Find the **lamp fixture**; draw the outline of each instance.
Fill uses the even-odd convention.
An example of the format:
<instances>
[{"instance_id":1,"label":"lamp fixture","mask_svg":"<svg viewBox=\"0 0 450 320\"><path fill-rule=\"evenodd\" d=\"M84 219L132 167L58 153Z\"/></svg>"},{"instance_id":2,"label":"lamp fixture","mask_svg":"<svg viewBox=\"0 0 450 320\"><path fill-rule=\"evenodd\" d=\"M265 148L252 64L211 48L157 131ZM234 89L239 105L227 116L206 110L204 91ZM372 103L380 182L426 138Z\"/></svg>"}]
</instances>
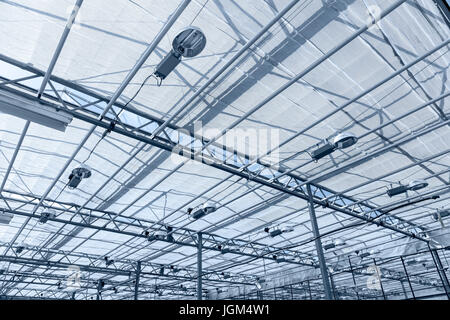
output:
<instances>
[{"instance_id":1,"label":"lamp fixture","mask_svg":"<svg viewBox=\"0 0 450 320\"><path fill-rule=\"evenodd\" d=\"M71 174L69 176L69 181L68 185L69 189L73 189L77 188L81 181L90 177L91 177L92 174L90 169L87 165L83 164L81 166L76 168L72 170Z\"/></svg>"},{"instance_id":2,"label":"lamp fixture","mask_svg":"<svg viewBox=\"0 0 450 320\"><path fill-rule=\"evenodd\" d=\"M206 45L206 38L202 31L198 27L191 26L182 30L174 39L172 43L172 49L161 62L157 65L154 75L162 80L164 80L177 66L181 61L182 57L187 57L187 58L196 56L201 53Z\"/></svg>"},{"instance_id":3,"label":"lamp fixture","mask_svg":"<svg viewBox=\"0 0 450 320\"><path fill-rule=\"evenodd\" d=\"M294 228L291 226L287 226L282 228L278 227L270 228L268 227L264 228L264 232L268 233L272 238L276 237L282 234L287 233L294 231Z\"/></svg>"},{"instance_id":4,"label":"lamp fixture","mask_svg":"<svg viewBox=\"0 0 450 320\"><path fill-rule=\"evenodd\" d=\"M222 254L232 253L236 253L240 252L239 246L235 245L230 245L226 246L222 245L218 245L218 249L220 250Z\"/></svg>"},{"instance_id":5,"label":"lamp fixture","mask_svg":"<svg viewBox=\"0 0 450 320\"><path fill-rule=\"evenodd\" d=\"M275 255L273 256L274 260L278 263L290 262L294 261L294 258L289 255L285 253L280 253L282 254Z\"/></svg>"},{"instance_id":6,"label":"lamp fixture","mask_svg":"<svg viewBox=\"0 0 450 320\"><path fill-rule=\"evenodd\" d=\"M164 230L157 230L151 234L147 232L146 234L148 237L148 241L163 240L165 240L167 235L167 232Z\"/></svg>"},{"instance_id":7,"label":"lamp fixture","mask_svg":"<svg viewBox=\"0 0 450 320\"><path fill-rule=\"evenodd\" d=\"M16 254L19 254L23 252L25 248L25 246L21 245L17 247L16 246L15 252L16 250Z\"/></svg>"},{"instance_id":8,"label":"lamp fixture","mask_svg":"<svg viewBox=\"0 0 450 320\"><path fill-rule=\"evenodd\" d=\"M66 128L71 122L73 118L69 113L46 104L44 104L36 100L18 95L2 89L0 92L0 112L9 114L59 131L65 132Z\"/></svg>"},{"instance_id":9,"label":"lamp fixture","mask_svg":"<svg viewBox=\"0 0 450 320\"><path fill-rule=\"evenodd\" d=\"M450 216L450 210L440 210L438 211L433 213L433 219L437 221L442 219L443 218Z\"/></svg>"},{"instance_id":10,"label":"lamp fixture","mask_svg":"<svg viewBox=\"0 0 450 320\"><path fill-rule=\"evenodd\" d=\"M0 224L9 224L11 221L13 217L13 214L6 212L2 209L0 211Z\"/></svg>"},{"instance_id":11,"label":"lamp fixture","mask_svg":"<svg viewBox=\"0 0 450 320\"><path fill-rule=\"evenodd\" d=\"M327 140L325 144L313 150L310 154L313 160L317 161L322 158L332 153L338 149L344 149L352 146L357 143L358 139L355 135L349 132L344 132L337 134L334 138L332 143Z\"/></svg>"},{"instance_id":12,"label":"lamp fixture","mask_svg":"<svg viewBox=\"0 0 450 320\"><path fill-rule=\"evenodd\" d=\"M336 149L345 149L352 146L357 143L358 139L355 135L349 132L342 132L337 135L333 140L333 144Z\"/></svg>"},{"instance_id":13,"label":"lamp fixture","mask_svg":"<svg viewBox=\"0 0 450 320\"><path fill-rule=\"evenodd\" d=\"M114 262L115 261L107 256L104 257L104 258L106 266L109 266L113 264Z\"/></svg>"},{"instance_id":14,"label":"lamp fixture","mask_svg":"<svg viewBox=\"0 0 450 320\"><path fill-rule=\"evenodd\" d=\"M390 198L391 197L405 193L408 191L417 191L421 189L426 188L429 184L425 180L421 179L411 181L408 185L402 185L395 187L391 187L391 188L387 190L387 194Z\"/></svg>"},{"instance_id":15,"label":"lamp fixture","mask_svg":"<svg viewBox=\"0 0 450 320\"><path fill-rule=\"evenodd\" d=\"M414 180L410 182L408 186L409 190L414 191L416 191L425 188L429 185L429 183L422 179L418 179L420 180Z\"/></svg>"},{"instance_id":16,"label":"lamp fixture","mask_svg":"<svg viewBox=\"0 0 450 320\"><path fill-rule=\"evenodd\" d=\"M255 282L255 286L256 286L258 290L261 290L263 285L265 282L265 280L263 279L257 278Z\"/></svg>"},{"instance_id":17,"label":"lamp fixture","mask_svg":"<svg viewBox=\"0 0 450 320\"><path fill-rule=\"evenodd\" d=\"M362 252L364 253L360 253L359 256L362 260L363 259L370 256L371 254L368 252Z\"/></svg>"},{"instance_id":18,"label":"lamp fixture","mask_svg":"<svg viewBox=\"0 0 450 320\"><path fill-rule=\"evenodd\" d=\"M44 224L48 222L48 220L54 218L56 215L55 211L52 209L48 209L47 211L43 211L40 216L39 221L39 223Z\"/></svg>"},{"instance_id":19,"label":"lamp fixture","mask_svg":"<svg viewBox=\"0 0 450 320\"><path fill-rule=\"evenodd\" d=\"M210 202L206 202L200 207L192 208L188 208L187 212L189 216L193 218L195 220L197 220L205 216L206 215L216 211L216 207L214 203Z\"/></svg>"},{"instance_id":20,"label":"lamp fixture","mask_svg":"<svg viewBox=\"0 0 450 320\"><path fill-rule=\"evenodd\" d=\"M176 273L180 271L180 269L175 267L176 266L171 265L170 268L171 272Z\"/></svg>"}]
</instances>

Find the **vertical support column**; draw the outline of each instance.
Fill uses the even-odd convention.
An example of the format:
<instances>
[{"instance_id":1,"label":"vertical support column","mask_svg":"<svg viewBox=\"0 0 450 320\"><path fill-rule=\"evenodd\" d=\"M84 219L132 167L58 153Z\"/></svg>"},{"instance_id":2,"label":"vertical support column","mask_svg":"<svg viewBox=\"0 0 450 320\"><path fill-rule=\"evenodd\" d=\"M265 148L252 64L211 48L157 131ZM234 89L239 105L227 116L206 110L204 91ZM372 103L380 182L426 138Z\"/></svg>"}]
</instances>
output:
<instances>
[{"instance_id":1,"label":"vertical support column","mask_svg":"<svg viewBox=\"0 0 450 320\"><path fill-rule=\"evenodd\" d=\"M374 264L377 275L378 280L380 284L381 292L382 290L383 299L386 300L387 300L387 299L384 289L381 277L381 275L378 271L378 267L376 263L376 261L377 260L373 259L373 264Z\"/></svg>"},{"instance_id":2,"label":"vertical support column","mask_svg":"<svg viewBox=\"0 0 450 320\"><path fill-rule=\"evenodd\" d=\"M354 288L357 298L357 300L360 300L358 290L356 281L354 273L353 268L351 261L351 260L350 256L348 259L349 261L350 271L351 271L354 287Z\"/></svg>"},{"instance_id":3,"label":"vertical support column","mask_svg":"<svg viewBox=\"0 0 450 320\"><path fill-rule=\"evenodd\" d=\"M332 273L329 273L331 286L332 290L333 299L338 300L339 300L339 295L336 288L334 281L334 279Z\"/></svg>"},{"instance_id":4,"label":"vertical support column","mask_svg":"<svg viewBox=\"0 0 450 320\"><path fill-rule=\"evenodd\" d=\"M303 282L301 283L302 287L303 290L305 295L304 298L306 300L308 300L308 289L307 291L306 286Z\"/></svg>"},{"instance_id":5,"label":"vertical support column","mask_svg":"<svg viewBox=\"0 0 450 320\"><path fill-rule=\"evenodd\" d=\"M331 287L329 281L328 271L326 266L326 262L324 257L322 244L321 242L319 230L315 213L313 198L311 190L310 184L307 184L306 186L309 199L309 210L311 222L312 227L315 240L316 251L318 255L321 274L325 293L325 298L328 300L333 300L331 292Z\"/></svg>"},{"instance_id":6,"label":"vertical support column","mask_svg":"<svg viewBox=\"0 0 450 320\"><path fill-rule=\"evenodd\" d=\"M97 291L96 300L100 300L101 298L101 290L103 287L103 282L100 278L97 283Z\"/></svg>"},{"instance_id":7,"label":"vertical support column","mask_svg":"<svg viewBox=\"0 0 450 320\"><path fill-rule=\"evenodd\" d=\"M406 275L409 286L414 300L416 300L415 294L410 280L408 271L407 270L406 265L402 256L401 258L400 256L402 264L404 269L405 275Z\"/></svg>"},{"instance_id":8,"label":"vertical support column","mask_svg":"<svg viewBox=\"0 0 450 320\"><path fill-rule=\"evenodd\" d=\"M312 294L311 290L310 281L309 280L307 281L309 294L310 300L312 300Z\"/></svg>"},{"instance_id":9,"label":"vertical support column","mask_svg":"<svg viewBox=\"0 0 450 320\"><path fill-rule=\"evenodd\" d=\"M262 291L258 289L257 294L258 300L264 300L264 297Z\"/></svg>"},{"instance_id":10,"label":"vertical support column","mask_svg":"<svg viewBox=\"0 0 450 320\"><path fill-rule=\"evenodd\" d=\"M197 300L202 300L202 233L198 232L197 243L198 247L197 250Z\"/></svg>"},{"instance_id":11,"label":"vertical support column","mask_svg":"<svg viewBox=\"0 0 450 320\"><path fill-rule=\"evenodd\" d=\"M68 37L72 26L74 23L79 11L82 4L84 0L77 0L77 1L67 21L66 26L60 39L49 66L42 82L40 88L38 92L38 98L40 99L43 93L50 78L54 68L63 48Z\"/></svg>"},{"instance_id":12,"label":"vertical support column","mask_svg":"<svg viewBox=\"0 0 450 320\"><path fill-rule=\"evenodd\" d=\"M138 300L139 284L140 280L141 268L141 261L139 261L137 262L136 271L135 288L134 289L134 300Z\"/></svg>"},{"instance_id":13,"label":"vertical support column","mask_svg":"<svg viewBox=\"0 0 450 320\"><path fill-rule=\"evenodd\" d=\"M402 280L399 280L400 283L406 300L407 298L408 300L408 295L406 289Z\"/></svg>"},{"instance_id":14,"label":"vertical support column","mask_svg":"<svg viewBox=\"0 0 450 320\"><path fill-rule=\"evenodd\" d=\"M449 281L446 274L441 261L438 253L436 249L432 249L428 243L429 250L432 256L433 260L433 261L438 272L440 278L448 300L450 300L450 286Z\"/></svg>"}]
</instances>

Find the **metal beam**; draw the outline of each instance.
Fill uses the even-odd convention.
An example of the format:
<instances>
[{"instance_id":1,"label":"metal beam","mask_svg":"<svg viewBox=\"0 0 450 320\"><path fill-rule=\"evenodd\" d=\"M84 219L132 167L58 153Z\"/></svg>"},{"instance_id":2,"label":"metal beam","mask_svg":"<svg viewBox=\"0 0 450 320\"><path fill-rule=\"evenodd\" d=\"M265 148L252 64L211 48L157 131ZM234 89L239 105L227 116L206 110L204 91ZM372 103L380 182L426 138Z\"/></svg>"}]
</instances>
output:
<instances>
[{"instance_id":1,"label":"metal beam","mask_svg":"<svg viewBox=\"0 0 450 320\"><path fill-rule=\"evenodd\" d=\"M430 244L429 246L429 250L438 273L442 283L442 287L443 287L447 296L447 299L450 300L450 284L447 276L443 266L439 255L436 249L431 248Z\"/></svg>"},{"instance_id":2,"label":"metal beam","mask_svg":"<svg viewBox=\"0 0 450 320\"><path fill-rule=\"evenodd\" d=\"M84 0L77 0L77 1L70 15L67 20L67 22L62 35L57 46L50 63L37 95L40 99L46 87L54 68L62 50L64 46L71 29L80 9L82 4Z\"/></svg>"},{"instance_id":3,"label":"metal beam","mask_svg":"<svg viewBox=\"0 0 450 320\"><path fill-rule=\"evenodd\" d=\"M128 85L147 60L159 43L167 33L172 26L183 12L192 0L183 0L176 10L170 17L164 26L153 40L151 44L147 48L139 59L134 66L127 75L121 84L111 98L109 102L105 108L105 111L109 110L115 103L119 98ZM104 111L101 118L107 113Z\"/></svg>"},{"instance_id":4,"label":"metal beam","mask_svg":"<svg viewBox=\"0 0 450 320\"><path fill-rule=\"evenodd\" d=\"M202 300L202 276L203 278L202 271L202 244L203 246L202 234L200 231L197 236L197 287L197 300Z\"/></svg>"},{"instance_id":5,"label":"metal beam","mask_svg":"<svg viewBox=\"0 0 450 320\"><path fill-rule=\"evenodd\" d=\"M248 170L243 170L240 168L236 171L243 171L239 172L231 171L232 174L240 174L241 177L247 178L252 177L252 180L259 181L254 177L260 178L265 176L263 175L270 175L270 178L276 182L282 178L285 185L284 187L290 187L298 191L302 191L301 184L304 180L294 176L288 172L275 172L270 168L262 168L262 170L258 168L257 172L253 172ZM396 226L393 230L404 228L408 229L414 234L421 232L420 228L415 228L417 227L407 222L402 222L398 228ZM334 203L341 202L346 202L353 201L348 197L341 195L333 199ZM332 191L318 185L317 186L313 185L319 189L318 193L327 194L333 194ZM173 141L169 141L165 148L166 150L173 151ZM426 54L430 54L436 50L445 45L441 43L441 45L435 48ZM156 142L152 144L150 138L150 142L147 140L143 140L148 143L161 147L161 145ZM363 208L364 207L371 207L368 205L360 202L359 206ZM222 165L227 165L227 159L222 159L223 162ZM232 166L236 167L236 163L231 163ZM417 58L415 62L416 64L419 60ZM404 67L409 67L412 65L410 64ZM327 198L330 196L323 196L323 198ZM192 158L191 154L186 155ZM165 139L157 138L161 141ZM184 156L185 150L182 150ZM208 162L202 160L203 163ZM300 185L296 185L298 181ZM137 138L142 137L142 134ZM423 56L419 58L423 59ZM360 211L366 211L365 209ZM200 158L203 159L203 156ZM207 158L205 155L205 159ZM217 160L221 159L214 159Z\"/></svg>"},{"instance_id":6,"label":"metal beam","mask_svg":"<svg viewBox=\"0 0 450 320\"><path fill-rule=\"evenodd\" d=\"M183 111L191 104L219 77L240 57L262 36L276 23L289 11L300 1L299 0L292 1L282 10L264 27L250 40L217 72L211 77L208 80L202 87L195 91L195 93L186 101L184 105L180 108L168 119L156 129L152 135L152 139L157 136Z\"/></svg>"},{"instance_id":7,"label":"metal beam","mask_svg":"<svg viewBox=\"0 0 450 320\"><path fill-rule=\"evenodd\" d=\"M0 187L0 195L3 191L10 173L12 169L23 142L24 139L26 135L30 125L30 121L26 121L25 125L22 131L21 135L17 144L13 155L9 163L7 170L4 176L3 181Z\"/></svg>"},{"instance_id":8,"label":"metal beam","mask_svg":"<svg viewBox=\"0 0 450 320\"><path fill-rule=\"evenodd\" d=\"M146 230L152 232L160 230L165 225L158 225L154 228L147 227L153 222L129 217L121 217L116 222L111 222L112 217L118 216L115 212L104 211L87 208L85 212L78 212L69 205L59 201L54 201L48 198L49 206L44 201L43 208L51 208L57 212L57 217L49 217L47 221L52 221L65 224L114 233L145 239L149 237L145 233ZM221 252L219 246L226 247L226 246L239 247L241 251L233 253L237 255L254 258L263 258L271 260L276 260L271 253L279 252L280 248L272 247L261 243L248 241L239 239L229 239L214 234L203 232L203 249ZM190 229L182 228L171 234L172 238L165 237L156 239L151 241L159 241L178 245L194 247L198 246L190 241L196 237L197 232ZM310 260L310 256L294 250L283 250L286 254L295 259L289 263L303 266L316 267ZM40 215L27 212L23 209L17 210L6 208L1 209L7 212L32 219L39 219ZM17 202L26 204L29 200L22 200L4 195L3 199L12 203ZM19 193L11 193L15 195L22 195ZM28 195L32 199L36 196ZM64 206L63 210L60 206L60 205Z\"/></svg>"},{"instance_id":9,"label":"metal beam","mask_svg":"<svg viewBox=\"0 0 450 320\"><path fill-rule=\"evenodd\" d=\"M135 288L134 289L134 300L138 300L139 286L140 277L141 269L141 261L139 261L137 262L136 271Z\"/></svg>"},{"instance_id":10,"label":"metal beam","mask_svg":"<svg viewBox=\"0 0 450 320\"><path fill-rule=\"evenodd\" d=\"M315 212L313 198L310 185L309 184L306 186L309 199L309 211L313 233L315 240L315 244L318 257L321 275L324 288L325 296L326 300L333 300L333 296L331 292L331 287L330 285L328 272L322 246L320 233Z\"/></svg>"}]
</instances>

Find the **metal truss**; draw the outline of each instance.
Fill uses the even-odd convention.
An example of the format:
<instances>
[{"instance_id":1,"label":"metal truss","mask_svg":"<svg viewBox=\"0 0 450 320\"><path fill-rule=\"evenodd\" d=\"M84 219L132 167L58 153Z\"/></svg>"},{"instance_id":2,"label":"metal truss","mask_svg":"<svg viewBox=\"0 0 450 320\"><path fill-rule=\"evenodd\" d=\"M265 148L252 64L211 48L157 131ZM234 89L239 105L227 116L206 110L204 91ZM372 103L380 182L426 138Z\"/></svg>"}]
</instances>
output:
<instances>
[{"instance_id":1,"label":"metal truss","mask_svg":"<svg viewBox=\"0 0 450 320\"><path fill-rule=\"evenodd\" d=\"M308 201L308 196L306 190L306 180L294 174L280 168L275 168L268 164L258 161L250 165L250 158L226 147L218 145L179 128L165 128L163 136L154 137L151 130L143 128L136 128L116 119L115 115L106 115L100 120L96 118L99 114L62 100L58 92L54 89L54 96L45 93L40 101L44 102L57 110L63 109L78 119L106 129L111 129L111 123L118 121L120 126L116 125L112 130L117 133L128 137L199 162L270 188L283 192ZM318 184L310 183L313 196L314 204L340 212L376 225L390 229L408 236L426 241L422 236L425 230L415 224L377 210L369 204L363 201L358 201L348 196L340 194ZM14 84L18 90L7 87L3 89L31 99L35 99L36 90L19 84ZM0 60L6 61L31 72L32 69L36 74L42 74L42 72L6 57L0 56ZM162 121L152 118L148 126L153 123L155 124L152 128L158 127ZM98 95L94 95L91 99L98 100ZM83 90L85 96L87 90ZM130 112L135 113L132 109Z\"/></svg>"},{"instance_id":2,"label":"metal truss","mask_svg":"<svg viewBox=\"0 0 450 320\"><path fill-rule=\"evenodd\" d=\"M301 282L283 286L262 290L254 289L244 294L241 294L237 296L231 296L224 299L247 299L253 296L268 297L272 299L280 299L280 295L283 300L298 300L301 298L304 300L316 298L320 299L324 294L323 286L317 283L312 283L311 280L306 280ZM369 292L365 293L361 292L356 293L355 288L340 285L339 288L335 288L334 294L338 294L340 298L345 297L356 299L354 298L377 299L375 292L372 294Z\"/></svg>"},{"instance_id":3,"label":"metal truss","mask_svg":"<svg viewBox=\"0 0 450 320\"><path fill-rule=\"evenodd\" d=\"M124 282L107 279L101 279L105 287L98 291L98 280L94 281L88 279L84 281L80 281L80 286L72 288L67 285L68 277L63 275L51 273L46 273L6 271L0 271L0 274L3 278L2 282L7 282L15 285L20 284L46 287L45 291L51 290L55 287L60 291L61 296L68 295L72 298L86 290L94 290L104 295L108 294L112 295L120 293L134 293L134 289L132 279L128 281ZM174 296L195 296L196 291L195 288L161 284L156 285L143 283L139 287L139 294L153 293ZM15 287L20 291L25 288ZM33 278L30 282L29 278Z\"/></svg>"},{"instance_id":4,"label":"metal truss","mask_svg":"<svg viewBox=\"0 0 450 320\"><path fill-rule=\"evenodd\" d=\"M98 94L68 81L55 77L51 73L70 29L68 29L61 39L48 70L44 72L4 56L0 56L0 60L30 72L30 76L13 80L0 77L0 90L6 90L31 99L38 97L41 103L45 103L57 110L65 110L75 118L102 128L109 129L119 134L185 157L234 175L299 198L308 201L307 187L311 189L312 203L394 231L424 241L428 241L425 229L411 222L390 215L385 211L370 205L368 201L359 201L293 174L292 170L286 170L272 166L258 159L251 160L248 156L210 141L160 119L148 115L131 107L127 107L117 101L124 89L142 65L161 39L164 32L160 33L111 99ZM35 196L15 193L15 197L19 196L23 199L3 197L8 207L0 210L33 219L39 219L38 207L55 209L57 216L48 218L48 221L109 232L184 246L197 247L197 231L181 228L170 232L170 237L152 239L153 232L166 228L164 224L122 216L112 212L86 208L78 205L56 202L46 198L48 192L41 198ZM36 247L26 247L21 253L17 253L17 246L13 246L15 238L4 254L13 248L12 255L0 257L1 260L19 264L60 268L75 265L86 271L111 275L132 276L137 274L136 261L121 260L105 267L100 265L103 257ZM317 262L309 255L237 239L228 239L212 234L202 233L201 245L205 250L223 251L223 248L240 248L230 254L250 257L277 260L276 255L281 254L292 259L285 262L313 267L317 267ZM142 266L142 275L150 277L168 277L174 280L189 281L198 278L198 273L194 269L173 267L178 271L168 274L164 271L167 266L144 262ZM253 283L254 278L250 276L226 274L228 281L224 281L224 274L206 270L201 275L204 281L244 284ZM47 285L42 275L30 274L19 275L21 283ZM128 113L147 120L143 126L136 127L126 121L124 116ZM43 78L40 89L23 86L19 83L33 78ZM383 270L388 277L397 280L405 276L400 272ZM164 290L173 295L191 295L178 289L167 286ZM156 293L159 288L143 285L140 293ZM59 295L57 290L46 290L52 299ZM63 87L62 92L72 101L64 100L56 86ZM126 284L126 292L134 292L129 280ZM78 259L87 260L87 264L76 265ZM353 292L344 288L343 294L351 296ZM388 10L392 10L405 1L399 1ZM0 188L0 193L14 193L3 189L4 185ZM43 93L47 83L52 91ZM19 207L11 208L11 203L21 203ZM31 205L37 205L31 211L24 209ZM51 261L49 257L59 257L59 261ZM35 278L33 282L25 281L27 277ZM332 54L330 53L323 57L323 61ZM36 289L22 289L31 292ZM199 96L202 89L194 94ZM164 29L171 28L169 23ZM83 0L77 0L80 6ZM31 258L26 253L33 253ZM290 83L297 81L294 77ZM206 87L214 81L210 80ZM172 16L173 21L177 18Z\"/></svg>"},{"instance_id":5,"label":"metal truss","mask_svg":"<svg viewBox=\"0 0 450 320\"><path fill-rule=\"evenodd\" d=\"M83 272L96 273L114 276L126 276L134 281L136 274L136 261L126 260L115 260L110 264L106 265L105 261L103 256L72 252L29 246L24 247L20 246L14 246L11 251L12 255L4 255L0 256L0 261L8 262L18 264L57 268L69 270L73 267L77 267ZM161 264L146 262L141 262L141 266L140 277L155 277L181 281L196 281L197 277L197 272L195 268L187 268L182 266ZM214 283L230 283L244 285L253 284L256 279L256 276L242 274L224 273L208 270L206 268L202 274L203 281ZM48 256L54 256L59 260L50 260ZM8 245L2 244L0 248L4 248Z\"/></svg>"},{"instance_id":6,"label":"metal truss","mask_svg":"<svg viewBox=\"0 0 450 320\"><path fill-rule=\"evenodd\" d=\"M380 267L381 274L380 278L383 279L399 281L406 281L407 277L404 272L394 270L382 267ZM428 286L433 287L438 289L442 289L436 282L429 278L422 275L418 276L410 275L409 278L410 282L415 284ZM353 269L353 273L364 276L369 276L373 274L361 270L361 266ZM352 272L346 269L347 270L339 270L345 272ZM370 265L368 265L362 268L366 268Z\"/></svg>"},{"instance_id":7,"label":"metal truss","mask_svg":"<svg viewBox=\"0 0 450 320\"><path fill-rule=\"evenodd\" d=\"M66 224L119 233L135 237L148 237L144 231L152 232L165 227L163 224L155 226L154 222L140 220L133 218L119 216L115 213L97 211L86 208L80 211L80 207L76 205L56 203L60 208L52 204L52 208L59 211L55 218L48 220ZM422 239L420 235L425 231L421 228L408 222L392 217L361 202L342 195L337 194L328 189L312 184L311 188L314 198L314 203L363 219L416 238ZM254 166L250 166L245 170L239 170L248 164L248 159L236 153L227 154L228 150L223 150L221 165L213 157L216 153L206 147L205 152L209 152L208 156L203 155L200 161L205 162L205 157L208 157L207 164L217 168L260 183L273 188L296 196L300 198L304 198L306 190L303 179L289 175L276 179L283 174L267 166L260 166L257 171L248 173ZM284 251L284 255L295 257L295 261L286 262L317 267L317 263L308 256L299 253L295 251L283 250L240 240L231 240L210 234L204 234L203 240L205 249L219 251L220 246L240 247L240 251L234 254L257 258L264 257L275 260L272 253ZM174 244L196 247L197 232L186 229L180 229L173 233L173 238L160 240ZM158 137L150 143L172 152L178 140L170 140ZM5 208L5 211L32 218L38 219L40 215L36 213L30 213ZM127 128L127 130L117 129L119 133L130 135L138 134L135 139L142 141L142 132L131 133L132 128ZM74 112L75 117L79 117L90 122L92 118L91 112L86 112L81 116ZM40 201L38 197L27 195L21 195L30 203ZM95 120L102 126L106 128L110 119L106 118L102 121ZM42 208L49 208L52 200L44 199ZM191 148L187 153L189 158L196 153L195 149ZM67 219L62 218L63 214L75 215ZM195 136L190 136L191 141L197 141ZM181 154L186 156L186 149L182 149ZM372 220L383 215L382 219L376 221ZM167 138L174 137L174 134L167 134ZM17 198L6 199L10 201L17 201ZM235 164L240 162L241 168ZM218 148L213 145L208 148ZM177 138L181 138L179 132ZM397 226L392 228L391 224ZM25 90L21 85L20 89Z\"/></svg>"},{"instance_id":8,"label":"metal truss","mask_svg":"<svg viewBox=\"0 0 450 320\"><path fill-rule=\"evenodd\" d=\"M153 232L166 228L166 225L157 225L153 222L126 216L118 216L117 213L86 208L82 210L78 210L79 206L49 199L45 199L42 203L42 209L53 209L56 216L47 218L49 221L119 234L156 241L160 241L172 244L197 248L197 232L186 228L177 229L172 232L171 236L157 239L151 239ZM277 261L277 256L283 255L290 258L286 262L288 263L313 267L317 267L317 261L314 260L312 255L305 254L299 251L283 249L255 242L238 239L229 239L210 233L202 233L202 237L203 249L213 251L254 258L262 258L269 260ZM2 208L0 210L24 217L36 219L40 219L41 213L33 213L28 210L24 210L24 206L33 206L38 202L40 198L36 196L23 194L11 191L5 190L4 193L9 193L11 197L4 194L0 197L7 202L8 207ZM12 209L15 202L20 204L17 209ZM235 249L227 252L226 250L231 248Z\"/></svg>"}]
</instances>

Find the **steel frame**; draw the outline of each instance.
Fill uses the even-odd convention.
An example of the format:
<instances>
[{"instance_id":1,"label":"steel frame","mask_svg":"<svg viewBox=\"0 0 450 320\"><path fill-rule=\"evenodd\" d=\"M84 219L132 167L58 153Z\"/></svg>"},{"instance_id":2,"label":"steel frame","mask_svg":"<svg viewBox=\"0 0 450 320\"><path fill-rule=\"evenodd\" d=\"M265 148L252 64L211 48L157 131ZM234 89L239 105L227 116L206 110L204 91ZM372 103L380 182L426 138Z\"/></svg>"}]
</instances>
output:
<instances>
[{"instance_id":1,"label":"steel frame","mask_svg":"<svg viewBox=\"0 0 450 320\"><path fill-rule=\"evenodd\" d=\"M207 141L192 134L188 134L189 144L194 144L200 140L202 144L200 161L207 164L240 177L249 179L258 183L300 198L306 200L305 184L310 182L300 178L290 173L290 171L276 170L269 165L265 164L258 159L254 161L257 165L253 167L247 157L234 151L223 153L221 157L217 158L216 155L217 145L214 140ZM423 236L425 230L419 226L407 221L390 216L362 201L357 201L342 194L338 194L317 184L312 184L313 190L314 203L343 213L392 230L420 240L427 241ZM37 70L34 76L44 76L44 80L42 84L45 88L44 82L50 81L54 96L46 94L43 95L46 101L55 102L59 102L61 106L50 104L57 108L64 108L71 111L75 117L97 126L107 128L108 122L113 120L107 116L109 109L115 106L121 107L117 101L125 87L135 74L130 73L129 75L115 95L113 99L109 100L108 105L98 120L94 119L95 114L84 108L86 108L96 103L94 102L88 102L83 106L77 106L62 100L59 94L49 79L56 79L51 74L51 66L45 74L41 71ZM139 128L132 128L126 124L120 123L123 128L113 130L125 136L133 137L137 140L147 143L172 152L175 146L179 146L181 133L186 136L186 133L175 127L170 124L171 120L164 122L158 119L152 119L148 124L155 123L158 125L157 130L153 132L144 132ZM74 207L79 218L79 225L85 227L94 227L92 222L103 221L108 221L105 225L105 229L97 229L113 232L120 232L127 235L138 236L126 230L126 228L133 227L138 227L142 228L141 221L121 216L119 222L112 213L102 212L100 217L94 216L91 222L91 212L88 219L87 214L81 213L82 209L86 210L85 205L81 207ZM39 202L31 214L14 210L15 214L26 216L29 218L37 218L36 211L38 206L45 206L44 203L49 192L54 185L53 184ZM192 148L182 148L181 153L189 158L197 158L199 152ZM192 246L191 240L196 237L189 234L183 234L179 237L185 240L190 239L185 243L176 241L171 243L187 245ZM3 85L17 84L26 78L13 80L4 79ZM70 225L74 225L71 220L55 219L54 221ZM25 94L23 90L33 92L27 88L19 85L20 91L15 91L16 93ZM160 38L155 39L153 48L149 48L147 52L151 53L156 45L162 37L162 34ZM387 14L404 1L399 1L388 10ZM290 5L289 9L285 9L280 17L288 11L297 1L293 1ZM81 147L93 131L93 128L80 145ZM246 246L251 246L253 250L254 244L240 244L246 250ZM215 239L209 240L216 245L224 242L219 242L211 235ZM0 191L7 192L3 190L7 177L5 178ZM74 85L63 80L64 85L71 85L69 87L73 87ZM263 253L253 255L256 256L263 256L267 254L261 249ZM98 100L108 101L106 98L97 96ZM142 135L146 136L150 136L150 140L146 139L141 139ZM380 216L383 216L380 222L373 220ZM0 57L4 62L11 59L4 57ZM20 149L21 142L17 145L16 152ZM10 164L9 172L14 162L15 154L13 160ZM139 68L139 62L134 70L136 73ZM42 87L38 92L38 96L42 95ZM26 66L27 72L34 68ZM23 136L25 136L27 130L24 127ZM72 160L78 151L76 151L68 163ZM20 67L20 63L14 62L13 64ZM54 61L56 63L57 55L57 49ZM134 113L138 111L129 109L129 111ZM158 137L161 132L165 137ZM121 219L132 219L126 222ZM203 91L213 80L202 89ZM174 234L181 233L178 229ZM46 249L40 248L39 253ZM267 32L269 27L261 33ZM241 54L251 46L250 44ZM442 126L440 123L439 125L431 129ZM206 250L215 250L211 247ZM143 59L141 65L147 60ZM86 89L80 89L82 93ZM69 210L65 210L61 214L65 212L69 212ZM230 239L224 239L226 243ZM140 114L146 118L147 115ZM185 1L186 5L190 1ZM448 45L448 40L444 45ZM166 130L167 127L172 131ZM350 206L351 210L346 209ZM60 50L62 50L63 41ZM309 262L305 265L311 265ZM275 96L280 93L278 91ZM237 162L234 158L238 158ZM154 227L154 222L151 227ZM193 231L188 230L188 233ZM12 243L10 248L13 248ZM225 67L222 72L226 70Z\"/></svg>"}]
</instances>

